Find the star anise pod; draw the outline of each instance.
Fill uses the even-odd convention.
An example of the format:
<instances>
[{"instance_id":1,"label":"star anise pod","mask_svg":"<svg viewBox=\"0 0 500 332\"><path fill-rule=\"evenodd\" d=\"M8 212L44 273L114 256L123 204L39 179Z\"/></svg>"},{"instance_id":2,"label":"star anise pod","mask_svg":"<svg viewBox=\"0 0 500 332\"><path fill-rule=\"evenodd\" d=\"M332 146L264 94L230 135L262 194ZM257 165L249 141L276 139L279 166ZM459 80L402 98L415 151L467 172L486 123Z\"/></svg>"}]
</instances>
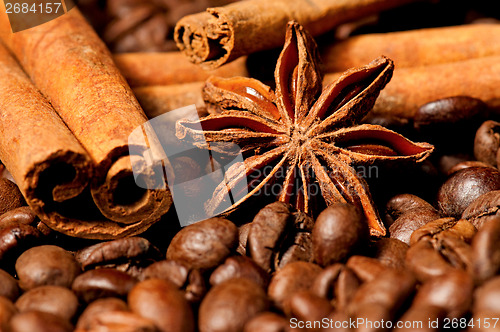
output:
<instances>
[{"instance_id":1,"label":"star anise pod","mask_svg":"<svg viewBox=\"0 0 500 332\"><path fill-rule=\"evenodd\" d=\"M238 144L245 158L244 162L234 164L225 172L226 180L217 187L208 205L210 212L216 211L230 191L235 197L244 174L249 180L246 194L235 199L232 210L253 195L278 184L280 191L274 191L279 201L293 204L298 209L310 214L315 200L321 197L327 205L337 202L350 202L359 207L366 215L372 236L385 236L385 228L381 222L364 179L356 172L356 167L369 166L379 161L384 162L422 161L432 152L433 146L427 143L415 143L395 132L377 125L358 123L371 109L380 92L392 77L393 61L383 56L365 66L346 71L337 80L322 90L322 75L319 69L316 43L298 23L290 22L287 28L285 44L278 60L275 72L276 91L254 79L237 77L228 79L212 78L208 80L204 89L204 97L208 106L218 108L218 114L212 114L197 121L181 120L177 123L177 138L190 137L196 146L218 152L224 152L224 143ZM319 188L317 195L312 191Z\"/></svg>"}]
</instances>

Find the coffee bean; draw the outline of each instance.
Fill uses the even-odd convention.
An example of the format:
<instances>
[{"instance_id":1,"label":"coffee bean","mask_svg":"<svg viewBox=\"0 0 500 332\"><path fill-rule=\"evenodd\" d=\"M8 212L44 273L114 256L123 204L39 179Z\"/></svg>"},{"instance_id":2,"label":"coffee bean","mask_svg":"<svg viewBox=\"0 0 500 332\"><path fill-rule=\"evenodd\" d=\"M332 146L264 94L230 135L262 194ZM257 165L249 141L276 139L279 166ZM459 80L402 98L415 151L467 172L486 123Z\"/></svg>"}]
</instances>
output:
<instances>
[{"instance_id":1,"label":"coffee bean","mask_svg":"<svg viewBox=\"0 0 500 332\"><path fill-rule=\"evenodd\" d=\"M325 267L317 276L314 280L310 288L311 292L316 295L328 299L333 299L335 296L335 285L337 280L340 273L344 267L344 265L337 263L332 265Z\"/></svg>"},{"instance_id":2,"label":"coffee bean","mask_svg":"<svg viewBox=\"0 0 500 332\"><path fill-rule=\"evenodd\" d=\"M439 276L445 275L456 270L457 269L450 264L441 256L439 252L435 250L431 242L430 238L423 238L408 249L406 257L406 265L421 283Z\"/></svg>"},{"instance_id":3,"label":"coffee bean","mask_svg":"<svg viewBox=\"0 0 500 332\"><path fill-rule=\"evenodd\" d=\"M66 287L71 287L73 281L81 272L81 268L71 253L59 247L51 245L45 245L36 247L29 249L19 256L15 265L19 280L19 284L22 289L27 290L44 285L52 285Z\"/></svg>"},{"instance_id":4,"label":"coffee bean","mask_svg":"<svg viewBox=\"0 0 500 332\"><path fill-rule=\"evenodd\" d=\"M346 264L346 266L352 270L359 279L365 282L371 281L375 279L380 275L386 272L389 268L383 264L383 263L376 259L364 256L354 255L349 258Z\"/></svg>"},{"instance_id":5,"label":"coffee bean","mask_svg":"<svg viewBox=\"0 0 500 332\"><path fill-rule=\"evenodd\" d=\"M6 297L12 301L15 301L19 295L19 289L17 281L8 273L1 269L0 270L0 296Z\"/></svg>"},{"instance_id":6,"label":"coffee bean","mask_svg":"<svg viewBox=\"0 0 500 332\"><path fill-rule=\"evenodd\" d=\"M269 282L269 275L250 258L242 256L231 256L210 275L210 284L214 286L232 278L245 278L253 281L264 289L266 289Z\"/></svg>"},{"instance_id":7,"label":"coffee bean","mask_svg":"<svg viewBox=\"0 0 500 332\"><path fill-rule=\"evenodd\" d=\"M497 154L500 147L500 123L492 120L488 120L483 123L479 128L476 133L474 143L474 155L477 160L484 162L490 165L495 167L498 165L497 158Z\"/></svg>"},{"instance_id":8,"label":"coffee bean","mask_svg":"<svg viewBox=\"0 0 500 332\"><path fill-rule=\"evenodd\" d=\"M158 332L158 330L152 321L131 312L117 310L119 311L111 311L96 313L92 321L89 326L88 332L119 332L123 331L132 332Z\"/></svg>"},{"instance_id":9,"label":"coffee bean","mask_svg":"<svg viewBox=\"0 0 500 332\"><path fill-rule=\"evenodd\" d=\"M7 297L0 296L0 331L8 331L6 327L11 318L18 312L17 309L10 299L6 298Z\"/></svg>"},{"instance_id":10,"label":"coffee bean","mask_svg":"<svg viewBox=\"0 0 500 332\"><path fill-rule=\"evenodd\" d=\"M450 176L454 173L463 169L475 167L484 167L496 169L496 168L490 165L483 162L477 161L466 161L458 163L449 169L446 175Z\"/></svg>"},{"instance_id":11,"label":"coffee bean","mask_svg":"<svg viewBox=\"0 0 500 332\"><path fill-rule=\"evenodd\" d=\"M471 271L477 281L482 282L494 276L500 272L500 215L495 215L495 217L487 221L481 228L473 239L472 242L472 262Z\"/></svg>"},{"instance_id":12,"label":"coffee bean","mask_svg":"<svg viewBox=\"0 0 500 332\"><path fill-rule=\"evenodd\" d=\"M87 271L75 278L72 287L72 289L80 300L89 303L99 298L108 297L126 297L129 292L137 282L136 278L124 272L113 269L104 268Z\"/></svg>"},{"instance_id":13,"label":"coffee bean","mask_svg":"<svg viewBox=\"0 0 500 332\"><path fill-rule=\"evenodd\" d=\"M152 321L156 326L160 332L189 332L194 331L194 319L192 311L182 292L178 290L174 284L165 280L157 279L148 279L137 284L130 292L128 296L128 303L132 312Z\"/></svg>"},{"instance_id":14,"label":"coffee bean","mask_svg":"<svg viewBox=\"0 0 500 332\"><path fill-rule=\"evenodd\" d=\"M334 310L327 318L329 322L331 322L328 327L322 329L322 332L348 332L353 330L350 327L349 322L352 318L345 311L339 310ZM343 322L347 322L347 324L345 323Z\"/></svg>"},{"instance_id":15,"label":"coffee bean","mask_svg":"<svg viewBox=\"0 0 500 332\"><path fill-rule=\"evenodd\" d=\"M338 203L330 206L322 212L320 214L317 219L312 232L313 250L315 263L316 262L323 267L342 260L346 258L348 254L360 248L369 236L369 231L365 217L352 205Z\"/></svg>"},{"instance_id":16,"label":"coffee bean","mask_svg":"<svg viewBox=\"0 0 500 332\"><path fill-rule=\"evenodd\" d=\"M326 299L316 295L307 290L302 290L293 294L290 299L285 309L285 313L287 313L287 316L295 317L303 321L319 321L328 316L333 309L333 307L330 303L330 301Z\"/></svg>"},{"instance_id":17,"label":"coffee bean","mask_svg":"<svg viewBox=\"0 0 500 332\"><path fill-rule=\"evenodd\" d=\"M450 176L440 188L438 193L437 202L439 208L443 215L459 218L467 207L478 197L488 192L500 189L500 172L495 169L487 167L471 167L458 171Z\"/></svg>"},{"instance_id":18,"label":"coffee bean","mask_svg":"<svg viewBox=\"0 0 500 332\"><path fill-rule=\"evenodd\" d=\"M346 267L340 272L338 279L336 283L335 289L336 309L345 310L357 292L361 284L361 282L352 270Z\"/></svg>"},{"instance_id":19,"label":"coffee bean","mask_svg":"<svg viewBox=\"0 0 500 332\"><path fill-rule=\"evenodd\" d=\"M20 224L35 226L35 221L37 218L36 214L32 211L30 207L26 206L21 206L8 211L4 213L0 216L0 228L4 228L10 226Z\"/></svg>"},{"instance_id":20,"label":"coffee bean","mask_svg":"<svg viewBox=\"0 0 500 332\"><path fill-rule=\"evenodd\" d=\"M26 204L24 198L21 193L17 185L13 182L5 178L0 178L0 216L6 212L11 210L22 206Z\"/></svg>"},{"instance_id":21,"label":"coffee bean","mask_svg":"<svg viewBox=\"0 0 500 332\"><path fill-rule=\"evenodd\" d=\"M487 281L482 285L476 289L474 293L473 310L474 313L485 312L496 313L497 315L500 314L500 276L496 276Z\"/></svg>"},{"instance_id":22,"label":"coffee bean","mask_svg":"<svg viewBox=\"0 0 500 332\"><path fill-rule=\"evenodd\" d=\"M297 261L289 264L275 273L270 282L268 289L268 294L278 309L283 309L285 302L296 292L300 290L306 290L311 287L315 279L323 269L317 265L312 263Z\"/></svg>"},{"instance_id":23,"label":"coffee bean","mask_svg":"<svg viewBox=\"0 0 500 332\"><path fill-rule=\"evenodd\" d=\"M261 312L266 311L269 307L269 301L263 289L254 282L248 279L240 278L233 278L215 286L207 293L200 306L199 313L199 332L226 332L241 331L247 322L256 315Z\"/></svg>"},{"instance_id":24,"label":"coffee bean","mask_svg":"<svg viewBox=\"0 0 500 332\"><path fill-rule=\"evenodd\" d=\"M251 223L247 223L242 225L238 228L239 236L239 243L238 247L236 251L241 255L244 256L247 254L246 251L248 236L251 227Z\"/></svg>"},{"instance_id":25,"label":"coffee bean","mask_svg":"<svg viewBox=\"0 0 500 332\"><path fill-rule=\"evenodd\" d=\"M476 228L468 221L463 219L457 220L453 218L440 218L427 223L427 224L414 231L410 239L410 245L412 245L420 240L425 237L435 237L440 234L445 233L454 236L463 240L466 242L470 242L476 233Z\"/></svg>"},{"instance_id":26,"label":"coffee bean","mask_svg":"<svg viewBox=\"0 0 500 332\"><path fill-rule=\"evenodd\" d=\"M389 199L386 204L385 213L386 225L389 226L397 220L401 216L409 211L414 209L435 211L434 207L426 201L415 195L409 194L398 194Z\"/></svg>"},{"instance_id":27,"label":"coffee bean","mask_svg":"<svg viewBox=\"0 0 500 332\"><path fill-rule=\"evenodd\" d=\"M80 316L76 325L76 329L89 330L97 320L95 316L105 315L111 312L124 311L128 311L128 308L126 302L118 298L108 297L110 298L104 298L98 299L89 304L85 309Z\"/></svg>"},{"instance_id":28,"label":"coffee bean","mask_svg":"<svg viewBox=\"0 0 500 332\"><path fill-rule=\"evenodd\" d=\"M472 278L468 273L459 270L450 271L443 275L432 278L425 282L419 289L412 304L416 306L428 305L437 306L444 309L448 318L461 318L470 309L472 302L472 296L474 285Z\"/></svg>"},{"instance_id":29,"label":"coffee bean","mask_svg":"<svg viewBox=\"0 0 500 332\"><path fill-rule=\"evenodd\" d=\"M495 219L498 211L500 210L500 190L495 190L482 195L473 201L467 208L462 215L462 218L468 220L472 224L478 229L480 229L484 223L490 219Z\"/></svg>"},{"instance_id":30,"label":"coffee bean","mask_svg":"<svg viewBox=\"0 0 500 332\"><path fill-rule=\"evenodd\" d=\"M405 261L406 255L409 245L397 239L389 238L381 238L371 245L373 252L373 256L383 264L388 267L399 269L405 269Z\"/></svg>"},{"instance_id":31,"label":"coffee bean","mask_svg":"<svg viewBox=\"0 0 500 332\"><path fill-rule=\"evenodd\" d=\"M238 229L233 223L224 218L214 217L188 226L184 228L175 235L170 244L167 251L167 259L172 260L177 260L184 263L191 269L208 269L216 267L219 264L235 250L238 243Z\"/></svg>"},{"instance_id":32,"label":"coffee bean","mask_svg":"<svg viewBox=\"0 0 500 332\"><path fill-rule=\"evenodd\" d=\"M399 240L406 244L410 244L410 239L413 232L428 223L434 220L439 219L439 213L434 209L430 209L414 208L401 215L389 228L389 233L391 238Z\"/></svg>"},{"instance_id":33,"label":"coffee bean","mask_svg":"<svg viewBox=\"0 0 500 332\"><path fill-rule=\"evenodd\" d=\"M188 278L188 283L185 288L185 296L187 300L191 303L196 303L200 302L205 295L207 290L205 279L203 275L198 268L190 272Z\"/></svg>"},{"instance_id":34,"label":"coffee bean","mask_svg":"<svg viewBox=\"0 0 500 332\"><path fill-rule=\"evenodd\" d=\"M78 300L75 294L66 288L58 286L39 286L41 287L34 288L21 295L15 304L19 311L19 312L38 311L50 313L58 316L68 321L72 319L76 313L78 308Z\"/></svg>"},{"instance_id":35,"label":"coffee bean","mask_svg":"<svg viewBox=\"0 0 500 332\"><path fill-rule=\"evenodd\" d=\"M4 268L8 267L10 268L11 264L24 249L36 244L41 235L39 231L33 227L28 225L19 224L13 225L0 230L0 267Z\"/></svg>"},{"instance_id":36,"label":"coffee bean","mask_svg":"<svg viewBox=\"0 0 500 332\"><path fill-rule=\"evenodd\" d=\"M275 313L271 312L263 312L256 315L250 320L246 323L243 332L288 332L292 331L289 321L283 317Z\"/></svg>"},{"instance_id":37,"label":"coffee bean","mask_svg":"<svg viewBox=\"0 0 500 332\"><path fill-rule=\"evenodd\" d=\"M84 269L91 268L97 265L105 265L110 268L110 264L118 264L135 260L160 259L162 255L159 250L146 239L141 237L129 237L116 240L100 243L83 249L77 252L75 256L78 261Z\"/></svg>"},{"instance_id":38,"label":"coffee bean","mask_svg":"<svg viewBox=\"0 0 500 332\"><path fill-rule=\"evenodd\" d=\"M189 270L183 263L171 260L161 260L163 261L156 262L147 267L143 272L142 276L142 280L151 279L162 279L167 280L171 282L179 288L184 286L188 278Z\"/></svg>"},{"instance_id":39,"label":"coffee bean","mask_svg":"<svg viewBox=\"0 0 500 332\"><path fill-rule=\"evenodd\" d=\"M26 331L35 332L69 332L73 331L72 325L66 320L56 315L50 313L37 311L27 311L29 312L20 313L14 316L11 320L10 324L11 328L11 332L28 332Z\"/></svg>"}]
</instances>

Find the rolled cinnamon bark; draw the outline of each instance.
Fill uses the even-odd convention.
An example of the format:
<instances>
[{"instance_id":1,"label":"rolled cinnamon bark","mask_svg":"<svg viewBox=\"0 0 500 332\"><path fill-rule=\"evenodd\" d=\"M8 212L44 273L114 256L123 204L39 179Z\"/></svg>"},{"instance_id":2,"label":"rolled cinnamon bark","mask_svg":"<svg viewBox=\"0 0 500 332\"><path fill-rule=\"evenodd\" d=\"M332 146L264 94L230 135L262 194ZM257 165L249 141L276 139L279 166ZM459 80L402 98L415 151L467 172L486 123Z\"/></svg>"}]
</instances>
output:
<instances>
[{"instance_id":1,"label":"rolled cinnamon bark","mask_svg":"<svg viewBox=\"0 0 500 332\"><path fill-rule=\"evenodd\" d=\"M369 118L391 118L393 122L404 124L414 119L416 113L419 107L434 100L455 96L464 95L480 99L486 103L492 111L499 112L500 108L500 62L500 56L491 56L435 65L395 69L391 80L380 94L374 106L373 111L369 113ZM329 74L324 77L325 84L333 82L340 74Z\"/></svg>"},{"instance_id":2,"label":"rolled cinnamon bark","mask_svg":"<svg viewBox=\"0 0 500 332\"><path fill-rule=\"evenodd\" d=\"M202 95L202 89L204 85L204 82L195 82L190 83L162 86L156 86L138 87L133 90L139 102L147 116L150 119L175 109L194 104L198 108L203 108L205 105Z\"/></svg>"},{"instance_id":3,"label":"rolled cinnamon bark","mask_svg":"<svg viewBox=\"0 0 500 332\"><path fill-rule=\"evenodd\" d=\"M208 71L192 63L180 52L166 52L162 53L132 53L114 54L114 60L117 66L130 85L133 87L178 84L201 81L205 81L211 75L222 77L243 76L247 77L249 74L246 65L246 58L243 57L229 64L223 66L215 70Z\"/></svg>"},{"instance_id":4,"label":"rolled cinnamon bark","mask_svg":"<svg viewBox=\"0 0 500 332\"><path fill-rule=\"evenodd\" d=\"M422 29L398 32L362 35L351 37L343 41L329 45L321 50L321 57L326 72L338 72L364 65L381 55L385 55L393 60L397 68L422 66L466 60L467 59L495 55L500 55L500 24L472 24L458 26Z\"/></svg>"},{"instance_id":5,"label":"rolled cinnamon bark","mask_svg":"<svg viewBox=\"0 0 500 332\"><path fill-rule=\"evenodd\" d=\"M342 23L350 21L410 2L414 2L419 0L273 0L250 0L239 2L222 7L208 8L206 12L186 16L177 23L174 34L177 45L182 52L193 62L201 65L207 69L214 69L243 55L283 45L285 34L285 28L288 21L295 20L305 27L312 35L318 35L325 32Z\"/></svg>"},{"instance_id":6,"label":"rolled cinnamon bark","mask_svg":"<svg viewBox=\"0 0 500 332\"><path fill-rule=\"evenodd\" d=\"M113 238L142 232L167 212L171 204L171 197L164 183L151 185L154 189L141 189L134 181L132 163L145 170L141 177L146 182L157 181L154 171L147 166L149 162L142 156L152 151L155 156L156 143L151 137L131 147L135 154L130 157L128 139L133 130L143 125L147 119L127 83L114 64L111 55L103 43L75 7L65 15L37 27L13 34L4 27L9 26L5 12L0 15L0 22L3 28L1 36L20 62L34 83L47 98L67 126L89 154L94 164L94 172L90 187L93 199L103 216L111 220L106 222L90 220L79 223L67 222L57 222L51 219L46 222L49 226L70 235L92 238ZM163 160L164 166L169 169L168 160Z\"/></svg>"},{"instance_id":7,"label":"rolled cinnamon bark","mask_svg":"<svg viewBox=\"0 0 500 332\"><path fill-rule=\"evenodd\" d=\"M64 210L80 208L74 203L82 196L91 176L92 162L86 152L48 102L35 87L16 61L0 42L0 159L10 172L25 197L28 204L44 221L51 220L56 224L67 221L68 217L63 215Z\"/></svg>"}]
</instances>

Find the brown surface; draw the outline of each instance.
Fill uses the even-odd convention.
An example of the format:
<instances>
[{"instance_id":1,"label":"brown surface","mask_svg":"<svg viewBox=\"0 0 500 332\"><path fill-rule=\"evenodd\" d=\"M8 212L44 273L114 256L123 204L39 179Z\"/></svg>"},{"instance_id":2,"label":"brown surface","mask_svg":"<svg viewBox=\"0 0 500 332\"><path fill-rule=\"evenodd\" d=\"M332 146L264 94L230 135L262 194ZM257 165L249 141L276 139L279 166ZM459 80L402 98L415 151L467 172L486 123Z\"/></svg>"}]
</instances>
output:
<instances>
[{"instance_id":1,"label":"brown surface","mask_svg":"<svg viewBox=\"0 0 500 332\"><path fill-rule=\"evenodd\" d=\"M128 138L132 131L147 121L146 117L125 80L113 63L110 53L76 8L67 14L40 26L14 34L9 32L6 14L0 14L1 37L9 46L35 84L51 103L64 122L85 149L93 161L94 169L91 185L91 193L96 205L104 216L114 222L101 222L92 220L73 222L64 218L46 220L50 227L69 235L97 238L110 238L139 233L156 221L168 210L171 204L171 198L169 192L163 189L151 190L142 190L134 183L130 158L128 154ZM139 163L145 163L141 154L149 149L144 143L133 147L139 155L131 158Z\"/></svg>"},{"instance_id":2,"label":"brown surface","mask_svg":"<svg viewBox=\"0 0 500 332\"><path fill-rule=\"evenodd\" d=\"M415 0L278 0L274 1L264 0L251 0L239 2L222 7L208 8L206 12L186 16L177 23L174 35L178 48L187 55L192 62L201 64L204 68L213 69L240 56L282 45L285 38L285 28L288 20L295 20L302 25L313 35L318 35L330 30L337 25L383 11Z\"/></svg>"}]
</instances>

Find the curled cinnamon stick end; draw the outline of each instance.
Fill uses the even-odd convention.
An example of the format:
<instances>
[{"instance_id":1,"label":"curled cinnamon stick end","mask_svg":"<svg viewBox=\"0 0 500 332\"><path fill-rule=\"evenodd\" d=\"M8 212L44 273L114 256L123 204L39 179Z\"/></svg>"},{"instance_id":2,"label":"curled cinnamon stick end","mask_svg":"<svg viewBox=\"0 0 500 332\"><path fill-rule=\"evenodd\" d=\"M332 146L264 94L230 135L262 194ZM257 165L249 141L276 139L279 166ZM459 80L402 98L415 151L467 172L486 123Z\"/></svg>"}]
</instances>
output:
<instances>
[{"instance_id":1,"label":"curled cinnamon stick end","mask_svg":"<svg viewBox=\"0 0 500 332\"><path fill-rule=\"evenodd\" d=\"M223 7L208 8L206 12L186 16L177 23L174 33L174 38L179 49L193 62L199 64L206 69L214 69L241 56L282 45L285 38L285 28L288 21L295 20L305 27L313 35L318 35L330 30L337 25L407 3L415 0L308 0L278 0L274 1L262 0L250 0L230 4Z\"/></svg>"}]
</instances>

